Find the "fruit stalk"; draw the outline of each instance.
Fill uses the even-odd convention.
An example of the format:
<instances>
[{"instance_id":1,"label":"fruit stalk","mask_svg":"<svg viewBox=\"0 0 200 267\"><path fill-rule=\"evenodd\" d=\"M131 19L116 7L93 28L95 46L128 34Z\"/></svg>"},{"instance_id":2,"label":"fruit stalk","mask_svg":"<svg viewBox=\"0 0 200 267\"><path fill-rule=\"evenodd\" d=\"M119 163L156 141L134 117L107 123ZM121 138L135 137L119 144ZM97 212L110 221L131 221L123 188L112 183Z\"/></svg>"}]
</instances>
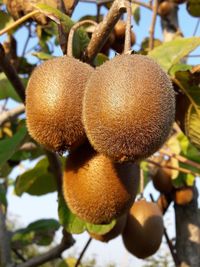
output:
<instances>
[{"instance_id":1,"label":"fruit stalk","mask_svg":"<svg viewBox=\"0 0 200 267\"><path fill-rule=\"evenodd\" d=\"M81 253L80 254L79 258L78 258L76 263L74 267L78 267L81 262L82 258L83 258L84 254L86 251L92 240L92 238L89 238Z\"/></svg>"},{"instance_id":2,"label":"fruit stalk","mask_svg":"<svg viewBox=\"0 0 200 267\"><path fill-rule=\"evenodd\" d=\"M124 52L126 54L130 53L131 49L131 18L132 12L131 3L129 0L125 3L126 5L127 13L126 30L125 35Z\"/></svg>"},{"instance_id":3,"label":"fruit stalk","mask_svg":"<svg viewBox=\"0 0 200 267\"><path fill-rule=\"evenodd\" d=\"M158 0L154 0L153 11L152 16L152 20L149 32L150 35L149 40L149 50L152 50L154 47L154 37L155 27L157 15L158 9Z\"/></svg>"},{"instance_id":4,"label":"fruit stalk","mask_svg":"<svg viewBox=\"0 0 200 267\"><path fill-rule=\"evenodd\" d=\"M180 266L180 262L179 261L176 252L175 254L175 249L170 239L169 238L166 228L164 226L164 235L166 239L167 243L168 246L172 257L174 261L176 267L179 267ZM154 202L155 204L155 201L152 194L150 194L150 197L153 203Z\"/></svg>"},{"instance_id":5,"label":"fruit stalk","mask_svg":"<svg viewBox=\"0 0 200 267\"><path fill-rule=\"evenodd\" d=\"M109 11L103 21L102 21L94 32L86 50L85 59L86 62L91 63L100 49L103 47L115 25L121 16L126 10L125 0L115 0L112 5Z\"/></svg>"},{"instance_id":6,"label":"fruit stalk","mask_svg":"<svg viewBox=\"0 0 200 267\"><path fill-rule=\"evenodd\" d=\"M81 21L72 26L72 28L70 30L68 38L67 51L67 55L71 57L73 57L73 39L75 31L80 27L85 24L94 24L92 25L97 26L98 24L98 23L92 20L85 20Z\"/></svg>"}]
</instances>

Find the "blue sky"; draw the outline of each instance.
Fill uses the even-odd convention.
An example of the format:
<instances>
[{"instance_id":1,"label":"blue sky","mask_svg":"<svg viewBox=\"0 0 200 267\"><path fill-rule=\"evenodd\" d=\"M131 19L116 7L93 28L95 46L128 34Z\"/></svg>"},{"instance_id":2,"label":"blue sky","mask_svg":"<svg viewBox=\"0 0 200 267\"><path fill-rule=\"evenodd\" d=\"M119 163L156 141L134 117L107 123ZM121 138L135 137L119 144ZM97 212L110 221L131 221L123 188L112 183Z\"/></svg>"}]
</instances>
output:
<instances>
[{"instance_id":1,"label":"blue sky","mask_svg":"<svg viewBox=\"0 0 200 267\"><path fill-rule=\"evenodd\" d=\"M9 216L16 218L21 226L25 226L32 221L41 218L47 218L52 217L57 218L57 198L56 194L49 194L43 197L29 197L26 193L20 198L14 195L12 188L9 192ZM97 259L101 266L103 266L109 262L116 262L118 266L128 267L133 266L137 267L142 266L142 261L138 260L126 252L124 247L122 244L120 237L110 242L106 245L94 240L86 253L86 258L94 254L97 254ZM151 12L141 7L141 20L139 26L133 22L133 29L137 37L136 45L133 48L138 51L138 44L140 44L143 39L149 35L149 26L151 22ZM192 18L186 11L185 5L184 4L180 6L179 18L180 20L180 28L183 32L184 36L190 37L194 31L198 18ZM82 16L96 14L96 8L95 4L81 3L78 4L72 18L77 21ZM74 251L79 252L87 240L88 236L86 233L76 237L78 241L76 246L68 251L67 253L74 253ZM18 41L18 53L21 55L27 32L25 30L16 32L16 37ZM173 211L171 207L171 211L166 216L165 220L167 224L166 226L170 234L170 238L174 236ZM155 37L162 39L162 34L160 24L160 18L157 19ZM28 167L30 167L30 163L27 161L15 171L12 175L13 178L19 173ZM199 58L190 58L190 64L199 64ZM153 189L150 184L145 194L148 196ZM56 49L56 55L62 55L61 49ZM28 54L29 60L33 61L35 58ZM33 46L34 39L29 45L28 49ZM196 54L200 54L200 49L199 49L193 53ZM4 40L6 36L0 37L0 41ZM103 8L101 12L105 13L107 9ZM200 26L197 33L198 37L200 34ZM58 233L58 239L61 237ZM154 194L156 195L155 189Z\"/></svg>"}]
</instances>

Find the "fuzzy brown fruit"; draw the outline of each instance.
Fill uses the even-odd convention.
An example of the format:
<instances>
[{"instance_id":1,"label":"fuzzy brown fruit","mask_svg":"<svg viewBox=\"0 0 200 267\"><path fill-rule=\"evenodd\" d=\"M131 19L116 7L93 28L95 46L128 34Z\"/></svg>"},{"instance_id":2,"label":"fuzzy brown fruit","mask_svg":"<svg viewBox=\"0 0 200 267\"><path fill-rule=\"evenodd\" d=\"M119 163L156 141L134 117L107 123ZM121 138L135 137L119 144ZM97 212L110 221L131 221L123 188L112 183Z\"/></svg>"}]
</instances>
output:
<instances>
[{"instance_id":1,"label":"fuzzy brown fruit","mask_svg":"<svg viewBox=\"0 0 200 267\"><path fill-rule=\"evenodd\" d=\"M88 81L85 92L83 104L83 121L88 139L97 151L119 161L143 159L151 155L161 147L169 135L174 118L175 112L175 94L170 79L157 63L146 56L138 55L119 55L113 59L104 63L93 72Z\"/></svg>"},{"instance_id":2,"label":"fuzzy brown fruit","mask_svg":"<svg viewBox=\"0 0 200 267\"><path fill-rule=\"evenodd\" d=\"M164 230L162 214L159 208L156 204L151 202L147 202L147 201L143 199L134 203L131 209L127 219L127 223L125 227L122 235L124 244L127 250L131 253L137 257L142 259L154 254L158 249L161 243Z\"/></svg>"},{"instance_id":3,"label":"fuzzy brown fruit","mask_svg":"<svg viewBox=\"0 0 200 267\"><path fill-rule=\"evenodd\" d=\"M177 189L174 194L174 202L178 205L185 205L189 204L192 200L194 195L193 191L193 187L182 187L184 188Z\"/></svg>"},{"instance_id":4,"label":"fuzzy brown fruit","mask_svg":"<svg viewBox=\"0 0 200 267\"><path fill-rule=\"evenodd\" d=\"M63 180L63 191L64 197L71 211L81 218L86 221L97 224L108 223L113 219L119 217L129 209L134 201L137 192L139 179L139 167L130 163L121 164L112 162L109 158L95 152L89 144L85 144L72 153L68 156L66 163Z\"/></svg>"},{"instance_id":5,"label":"fuzzy brown fruit","mask_svg":"<svg viewBox=\"0 0 200 267\"><path fill-rule=\"evenodd\" d=\"M172 177L172 171L170 169L164 168L159 168L155 175L152 176L153 186L154 184L155 189L156 189L160 192L166 194L171 193L173 189L172 180L171 175Z\"/></svg>"},{"instance_id":6,"label":"fuzzy brown fruit","mask_svg":"<svg viewBox=\"0 0 200 267\"><path fill-rule=\"evenodd\" d=\"M164 1L160 3L158 7L158 12L160 15L160 16L164 17L168 15L169 15L169 14L172 10L174 7L174 3L172 2L166 1Z\"/></svg>"},{"instance_id":7,"label":"fuzzy brown fruit","mask_svg":"<svg viewBox=\"0 0 200 267\"><path fill-rule=\"evenodd\" d=\"M72 149L76 147L85 140L85 134L81 119L82 113L82 103L85 86L87 80L94 68L76 59L66 56L64 56L46 61L36 68L31 76L27 86L26 95L26 110L28 131L33 138L39 143L51 150L61 152L65 151L67 149Z\"/></svg>"},{"instance_id":8,"label":"fuzzy brown fruit","mask_svg":"<svg viewBox=\"0 0 200 267\"><path fill-rule=\"evenodd\" d=\"M89 233L91 237L99 241L104 242L108 242L113 239L120 235L123 231L124 227L125 227L127 218L127 214L125 214L123 215L117 219L115 226L107 233L102 235L93 233Z\"/></svg>"}]
</instances>

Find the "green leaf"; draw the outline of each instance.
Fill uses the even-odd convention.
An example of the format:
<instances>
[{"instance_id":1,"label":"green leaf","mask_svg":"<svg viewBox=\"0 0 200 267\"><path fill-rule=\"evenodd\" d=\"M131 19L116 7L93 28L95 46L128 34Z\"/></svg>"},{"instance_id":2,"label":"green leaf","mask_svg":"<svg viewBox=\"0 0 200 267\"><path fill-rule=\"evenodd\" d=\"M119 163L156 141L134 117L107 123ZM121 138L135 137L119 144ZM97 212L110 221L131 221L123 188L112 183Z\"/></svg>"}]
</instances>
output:
<instances>
[{"instance_id":1,"label":"green leaf","mask_svg":"<svg viewBox=\"0 0 200 267\"><path fill-rule=\"evenodd\" d=\"M18 131L13 137L4 139L5 140L0 141L0 149L1 147L0 154L0 166L4 164L7 160L11 158L12 156L17 150L23 141L27 133L27 130L25 126L22 126Z\"/></svg>"},{"instance_id":2,"label":"green leaf","mask_svg":"<svg viewBox=\"0 0 200 267\"><path fill-rule=\"evenodd\" d=\"M16 101L19 102L21 102L21 100L17 93L16 92L11 84L6 77L4 73L0 73L0 100L3 99L7 98L11 98Z\"/></svg>"},{"instance_id":3,"label":"green leaf","mask_svg":"<svg viewBox=\"0 0 200 267\"><path fill-rule=\"evenodd\" d=\"M86 227L85 222L72 213L66 204L64 198L60 194L59 198L58 213L60 222L66 230L67 231L71 233L78 234L79 234L85 231Z\"/></svg>"},{"instance_id":4,"label":"green leaf","mask_svg":"<svg viewBox=\"0 0 200 267\"><path fill-rule=\"evenodd\" d=\"M176 72L175 77L180 83L180 88L185 94L188 98L190 102L189 108L188 109L186 113L185 122L185 131L191 143L195 145L197 147L196 148L200 149L200 96L200 72L197 72L193 73L189 71L180 71Z\"/></svg>"},{"instance_id":5,"label":"green leaf","mask_svg":"<svg viewBox=\"0 0 200 267\"><path fill-rule=\"evenodd\" d=\"M132 11L133 17L137 25L139 25L140 17L141 17L140 12L140 6L136 4L132 4Z\"/></svg>"},{"instance_id":6,"label":"green leaf","mask_svg":"<svg viewBox=\"0 0 200 267\"><path fill-rule=\"evenodd\" d=\"M12 239L12 245L16 248L21 248L30 244L34 243L41 246L46 246L50 245L53 240L56 231L59 229L60 225L57 220L53 219L42 219L34 222L28 225L26 228L20 229L13 234Z\"/></svg>"},{"instance_id":7,"label":"green leaf","mask_svg":"<svg viewBox=\"0 0 200 267\"><path fill-rule=\"evenodd\" d=\"M192 66L185 64L177 64L173 66L172 66L170 70L170 76L174 77L176 73L176 72L180 71L184 71L191 70L192 68Z\"/></svg>"},{"instance_id":8,"label":"green leaf","mask_svg":"<svg viewBox=\"0 0 200 267\"><path fill-rule=\"evenodd\" d=\"M47 53L41 52L35 52L31 54L41 60L48 60L53 58L55 57Z\"/></svg>"},{"instance_id":9,"label":"green leaf","mask_svg":"<svg viewBox=\"0 0 200 267\"><path fill-rule=\"evenodd\" d=\"M106 61L110 59L105 55L101 53L98 53L94 61L94 65L97 66L103 65L102 64Z\"/></svg>"},{"instance_id":10,"label":"green leaf","mask_svg":"<svg viewBox=\"0 0 200 267\"><path fill-rule=\"evenodd\" d=\"M108 232L115 226L116 222L114 219L110 224L105 225L101 224L103 225L92 224L85 221L81 219L77 216L71 212L66 203L63 197L64 196L59 196L59 200L58 213L60 222L66 230L67 231L74 234L79 234L87 230L92 233L100 234L104 234Z\"/></svg>"},{"instance_id":11,"label":"green leaf","mask_svg":"<svg viewBox=\"0 0 200 267\"><path fill-rule=\"evenodd\" d=\"M9 13L6 13L0 10L0 29L4 29L9 23L13 21L13 19L7 14Z\"/></svg>"},{"instance_id":12,"label":"green leaf","mask_svg":"<svg viewBox=\"0 0 200 267\"><path fill-rule=\"evenodd\" d=\"M49 163L47 158L44 158L38 162L34 168L25 172L17 177L15 185L15 193L19 196L26 192L27 193L31 195L35 195L38 196L53 192L57 190L57 186L56 181L54 176L49 170Z\"/></svg>"},{"instance_id":13,"label":"green leaf","mask_svg":"<svg viewBox=\"0 0 200 267\"><path fill-rule=\"evenodd\" d=\"M34 6L47 16L53 20L58 24L60 24L60 28L61 27L63 32L62 34L68 35L72 26L75 24L70 18L70 17L58 10L45 4L39 3ZM82 51L84 51L88 44L90 39L89 38L87 34L84 30L83 28L78 28L74 35L73 44L73 53L75 57L79 58L81 55Z\"/></svg>"},{"instance_id":14,"label":"green leaf","mask_svg":"<svg viewBox=\"0 0 200 267\"><path fill-rule=\"evenodd\" d=\"M195 49L200 45L200 38L198 37L191 37L189 38L178 38L172 41L168 42L166 42L158 47L157 47L147 54L152 58L156 60L167 73L173 65L175 65L181 62L179 61Z\"/></svg>"}]
</instances>

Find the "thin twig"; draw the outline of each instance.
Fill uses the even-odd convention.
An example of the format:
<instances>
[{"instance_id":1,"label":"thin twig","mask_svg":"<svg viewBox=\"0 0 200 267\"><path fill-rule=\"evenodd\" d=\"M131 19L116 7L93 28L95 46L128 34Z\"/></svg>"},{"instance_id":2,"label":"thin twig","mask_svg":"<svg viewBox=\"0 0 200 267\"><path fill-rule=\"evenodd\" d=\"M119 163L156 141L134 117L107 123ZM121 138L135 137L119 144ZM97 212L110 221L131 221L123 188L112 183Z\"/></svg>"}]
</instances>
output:
<instances>
[{"instance_id":1,"label":"thin twig","mask_svg":"<svg viewBox=\"0 0 200 267\"><path fill-rule=\"evenodd\" d=\"M71 247L74 243L74 241L71 235L69 233L68 235L64 235L62 240L60 244L49 250L49 251L38 256L36 256L25 262L18 265L17 267L33 267L40 266L45 263L52 260L60 257L62 253L62 252Z\"/></svg>"},{"instance_id":2,"label":"thin twig","mask_svg":"<svg viewBox=\"0 0 200 267\"><path fill-rule=\"evenodd\" d=\"M81 262L82 259L88 247L92 240L92 238L90 237L87 242L82 251L79 257L76 262L75 266L73 267L78 267Z\"/></svg>"},{"instance_id":3,"label":"thin twig","mask_svg":"<svg viewBox=\"0 0 200 267\"><path fill-rule=\"evenodd\" d=\"M25 15L24 16L17 20L13 23L7 27L0 31L0 36L15 28L30 18L35 15L41 12L37 10L35 10Z\"/></svg>"},{"instance_id":4,"label":"thin twig","mask_svg":"<svg viewBox=\"0 0 200 267\"><path fill-rule=\"evenodd\" d=\"M8 79L11 83L21 99L22 99L23 103L25 100L25 88L23 84L19 78L17 73L15 69L11 64L6 55L3 47L1 43L0 46L0 65Z\"/></svg>"},{"instance_id":5,"label":"thin twig","mask_svg":"<svg viewBox=\"0 0 200 267\"><path fill-rule=\"evenodd\" d=\"M24 45L21 57L21 60L23 60L24 55L25 55L28 44L31 37L31 28L30 23L27 28L28 30L28 35Z\"/></svg>"},{"instance_id":6,"label":"thin twig","mask_svg":"<svg viewBox=\"0 0 200 267\"><path fill-rule=\"evenodd\" d=\"M154 161L150 159L146 159L145 161L151 164L155 164L153 165L163 168L165 168L179 171L180 172L188 174L191 174L195 176L199 176L199 173L194 172L190 170L180 167L176 167L171 165L159 163Z\"/></svg>"},{"instance_id":7,"label":"thin twig","mask_svg":"<svg viewBox=\"0 0 200 267\"><path fill-rule=\"evenodd\" d=\"M183 156L176 154L172 152L168 151L164 149L161 149L158 151L162 154L167 155L167 156L176 158L177 160L185 164L187 164L193 167L200 169L200 164L191 160L188 159Z\"/></svg>"},{"instance_id":8,"label":"thin twig","mask_svg":"<svg viewBox=\"0 0 200 267\"><path fill-rule=\"evenodd\" d=\"M131 50L131 23L132 9L130 1L126 1L127 18L126 23L125 39L124 48L124 54L129 54Z\"/></svg>"},{"instance_id":9,"label":"thin twig","mask_svg":"<svg viewBox=\"0 0 200 267\"><path fill-rule=\"evenodd\" d=\"M168 247L171 253L171 255L174 261L176 267L178 267L180 263L179 262L177 255L175 252L174 246L173 245L170 239L169 238L166 228L164 226L164 235L166 239ZM150 197L153 203L154 202L155 204L155 201L152 194L150 194Z\"/></svg>"},{"instance_id":10,"label":"thin twig","mask_svg":"<svg viewBox=\"0 0 200 267\"><path fill-rule=\"evenodd\" d=\"M96 55L101 49L107 40L109 36L115 25L123 13L126 11L125 0L115 0L112 5L109 11L104 19L98 26L94 32L91 39L90 43L89 43L85 53L85 61L89 63L92 63Z\"/></svg>"},{"instance_id":11,"label":"thin twig","mask_svg":"<svg viewBox=\"0 0 200 267\"><path fill-rule=\"evenodd\" d=\"M153 49L154 47L154 37L155 27L157 15L158 7L158 0L154 0L153 12L152 16L152 20L149 32L150 33L149 42L149 51Z\"/></svg>"},{"instance_id":12,"label":"thin twig","mask_svg":"<svg viewBox=\"0 0 200 267\"><path fill-rule=\"evenodd\" d=\"M25 109L24 105L22 104L21 104L15 108L5 111L0 114L0 126L7 121L17 117L18 116L23 113L24 113Z\"/></svg>"},{"instance_id":13,"label":"thin twig","mask_svg":"<svg viewBox=\"0 0 200 267\"><path fill-rule=\"evenodd\" d=\"M93 24L95 27L96 25L97 27L98 23L92 20L84 20L79 22L78 21L75 25L74 24L70 30L68 38L67 53L68 56L73 57L73 39L75 31L80 27L85 24Z\"/></svg>"},{"instance_id":14,"label":"thin twig","mask_svg":"<svg viewBox=\"0 0 200 267\"><path fill-rule=\"evenodd\" d=\"M195 36L199 27L200 23L200 18L199 18L196 25L195 30L194 28L193 36Z\"/></svg>"},{"instance_id":15,"label":"thin twig","mask_svg":"<svg viewBox=\"0 0 200 267\"><path fill-rule=\"evenodd\" d=\"M18 252L20 251L16 250L18 249L12 248L12 250L16 255L22 262L26 262L26 260L22 254Z\"/></svg>"},{"instance_id":16,"label":"thin twig","mask_svg":"<svg viewBox=\"0 0 200 267\"><path fill-rule=\"evenodd\" d=\"M140 192L141 198L143 198L144 184L144 174L142 168L140 168Z\"/></svg>"}]
</instances>

